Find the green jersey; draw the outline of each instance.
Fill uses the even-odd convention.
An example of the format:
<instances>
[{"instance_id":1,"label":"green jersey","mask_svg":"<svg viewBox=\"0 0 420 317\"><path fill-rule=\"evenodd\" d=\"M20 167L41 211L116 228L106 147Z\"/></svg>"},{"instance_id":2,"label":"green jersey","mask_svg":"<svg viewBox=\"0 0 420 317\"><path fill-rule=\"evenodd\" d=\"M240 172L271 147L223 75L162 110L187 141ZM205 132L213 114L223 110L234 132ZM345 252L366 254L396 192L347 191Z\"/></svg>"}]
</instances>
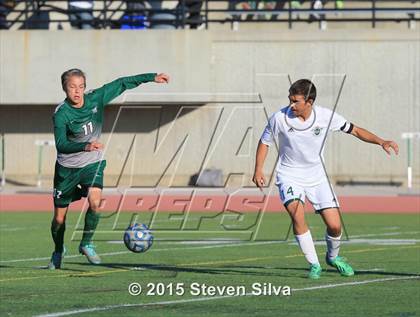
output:
<instances>
[{"instance_id":1,"label":"green jersey","mask_svg":"<svg viewBox=\"0 0 420 317\"><path fill-rule=\"evenodd\" d=\"M55 142L57 151L57 162L63 166L73 168L80 168L92 163L102 160L103 155L102 151L84 151L86 145L92 141L99 140L102 130L104 111L104 106L120 95L127 89L131 89L136 87L143 83L153 81L157 73L149 73L139 75L120 78L97 89L90 91L84 95L84 103L82 107L78 108L74 107L66 100L57 106L53 117Z\"/></svg>"}]
</instances>

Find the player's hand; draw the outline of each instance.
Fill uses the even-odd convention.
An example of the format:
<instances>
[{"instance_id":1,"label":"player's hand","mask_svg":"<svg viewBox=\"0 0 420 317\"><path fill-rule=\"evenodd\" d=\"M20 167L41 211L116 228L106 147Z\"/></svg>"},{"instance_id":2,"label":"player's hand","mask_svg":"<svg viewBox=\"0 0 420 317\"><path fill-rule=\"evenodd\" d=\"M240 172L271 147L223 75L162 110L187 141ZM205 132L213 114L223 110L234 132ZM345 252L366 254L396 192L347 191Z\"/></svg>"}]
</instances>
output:
<instances>
[{"instance_id":1,"label":"player's hand","mask_svg":"<svg viewBox=\"0 0 420 317\"><path fill-rule=\"evenodd\" d=\"M168 75L163 73L161 73L156 75L154 81L157 83L169 83L169 79L170 79Z\"/></svg>"},{"instance_id":2,"label":"player's hand","mask_svg":"<svg viewBox=\"0 0 420 317\"><path fill-rule=\"evenodd\" d=\"M102 143L95 141L94 141L90 143L85 146L85 151L89 152L91 151L95 151L103 149L103 147L104 147Z\"/></svg>"},{"instance_id":3,"label":"player's hand","mask_svg":"<svg viewBox=\"0 0 420 317\"><path fill-rule=\"evenodd\" d=\"M252 181L256 184L257 187L261 189L262 187L266 185L266 180L262 171L255 171Z\"/></svg>"},{"instance_id":4,"label":"player's hand","mask_svg":"<svg viewBox=\"0 0 420 317\"><path fill-rule=\"evenodd\" d=\"M384 141L381 146L388 155L391 155L391 150L392 148L396 155L398 155L399 151L399 149L398 144L393 141Z\"/></svg>"}]
</instances>

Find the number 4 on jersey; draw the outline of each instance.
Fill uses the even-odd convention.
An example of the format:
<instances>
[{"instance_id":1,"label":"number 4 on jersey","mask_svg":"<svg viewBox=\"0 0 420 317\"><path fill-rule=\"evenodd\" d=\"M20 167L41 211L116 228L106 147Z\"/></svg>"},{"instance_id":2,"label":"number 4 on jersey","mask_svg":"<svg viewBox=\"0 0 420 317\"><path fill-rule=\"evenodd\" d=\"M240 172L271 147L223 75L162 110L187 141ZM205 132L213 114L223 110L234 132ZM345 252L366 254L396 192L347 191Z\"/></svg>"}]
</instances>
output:
<instances>
[{"instance_id":1,"label":"number 4 on jersey","mask_svg":"<svg viewBox=\"0 0 420 317\"><path fill-rule=\"evenodd\" d=\"M289 194L293 196L294 195L292 187L290 186L287 191L287 194Z\"/></svg>"}]
</instances>

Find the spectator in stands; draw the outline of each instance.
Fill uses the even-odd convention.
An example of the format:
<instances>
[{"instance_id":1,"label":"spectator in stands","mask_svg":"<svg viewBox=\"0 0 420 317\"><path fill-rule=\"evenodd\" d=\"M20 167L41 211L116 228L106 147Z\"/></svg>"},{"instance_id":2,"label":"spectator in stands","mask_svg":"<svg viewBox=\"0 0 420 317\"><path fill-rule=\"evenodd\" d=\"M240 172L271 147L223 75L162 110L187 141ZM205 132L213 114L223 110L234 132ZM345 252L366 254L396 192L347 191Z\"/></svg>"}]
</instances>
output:
<instances>
[{"instance_id":1,"label":"spectator in stands","mask_svg":"<svg viewBox=\"0 0 420 317\"><path fill-rule=\"evenodd\" d=\"M149 15L150 24L150 28L155 29L175 29L177 26L177 18L176 16L177 12L173 10L169 9L163 9L162 0L149 0L150 4L152 10Z\"/></svg>"},{"instance_id":2,"label":"spectator in stands","mask_svg":"<svg viewBox=\"0 0 420 317\"><path fill-rule=\"evenodd\" d=\"M319 0L313 0L312 3L311 7L313 11L314 12L310 13L309 20L321 20L325 19L325 14L320 14L315 11L316 10L322 10L323 8L323 2Z\"/></svg>"},{"instance_id":3,"label":"spectator in stands","mask_svg":"<svg viewBox=\"0 0 420 317\"><path fill-rule=\"evenodd\" d=\"M328 2L325 0L324 1L318 0L313 0L312 3L312 9L315 10L322 10L325 5ZM312 13L311 12L309 19L312 20L321 20L325 19L325 14L319 14L316 12ZM342 9L344 8L344 4L343 0L336 0L335 3L335 8L338 9Z\"/></svg>"},{"instance_id":4,"label":"spectator in stands","mask_svg":"<svg viewBox=\"0 0 420 317\"><path fill-rule=\"evenodd\" d=\"M237 10L237 6L240 2L240 6L239 9L244 10L256 10L259 6L260 0L254 1L246 1L234 0L230 0L228 6L228 10L233 11ZM246 19L247 20L252 20L254 15L252 14L247 14ZM240 15L233 15L233 19L240 20ZM264 2L264 8L266 3L270 6L272 2L261 1Z\"/></svg>"},{"instance_id":5,"label":"spectator in stands","mask_svg":"<svg viewBox=\"0 0 420 317\"><path fill-rule=\"evenodd\" d=\"M122 17L121 29L144 29L148 28L159 29L172 29L176 28L176 17L173 12L171 12L168 10L162 10L162 0L150 0L146 1L142 0L127 0L126 3L127 13ZM149 6L151 10L149 12Z\"/></svg>"},{"instance_id":6,"label":"spectator in stands","mask_svg":"<svg viewBox=\"0 0 420 317\"><path fill-rule=\"evenodd\" d=\"M343 9L344 7L344 2L341 0L336 0L335 3L336 10L337 9Z\"/></svg>"},{"instance_id":7,"label":"spectator in stands","mask_svg":"<svg viewBox=\"0 0 420 317\"><path fill-rule=\"evenodd\" d=\"M127 0L126 2L127 12L130 14L145 14L144 10L145 10L147 6L146 1L140 0Z\"/></svg>"},{"instance_id":8,"label":"spectator in stands","mask_svg":"<svg viewBox=\"0 0 420 317\"><path fill-rule=\"evenodd\" d=\"M147 7L146 2L142 0L126 0L126 12L121 19L121 29L145 29L148 27L146 7Z\"/></svg>"},{"instance_id":9,"label":"spectator in stands","mask_svg":"<svg viewBox=\"0 0 420 317\"><path fill-rule=\"evenodd\" d=\"M277 1L275 4L274 10L276 11L280 11L284 9L284 7L287 2L288 1ZM303 0L298 1L294 0L295 1L291 1L290 4L291 9L300 9L303 2ZM276 20L278 15L279 14L274 14L271 16L271 20ZM299 13L296 13L296 17L299 18Z\"/></svg>"},{"instance_id":10,"label":"spectator in stands","mask_svg":"<svg viewBox=\"0 0 420 317\"><path fill-rule=\"evenodd\" d=\"M285 5L289 0L280 0L276 1L262 0L242 2L239 0L230 0L228 6L228 10L232 11L236 10L237 4L241 3L241 10L251 10L280 11L284 9ZM300 9L302 1L297 1L295 0L290 2L292 9ZM248 14L245 20L253 20L253 14ZM276 13L271 16L271 20L277 20L278 14ZM241 15L231 15L235 20L239 20ZM258 19L263 19L267 16L263 15L258 15Z\"/></svg>"},{"instance_id":11,"label":"spectator in stands","mask_svg":"<svg viewBox=\"0 0 420 317\"><path fill-rule=\"evenodd\" d=\"M178 4L177 9L182 11L182 9L184 10L185 18L190 27L190 29L197 29L202 23L203 22L201 16L201 9L203 2L203 0L183 0L185 1L180 0ZM183 4L185 4L185 8L182 8Z\"/></svg>"},{"instance_id":12,"label":"spectator in stands","mask_svg":"<svg viewBox=\"0 0 420 317\"><path fill-rule=\"evenodd\" d=\"M229 0L228 3L228 10L231 11L236 11L236 5L241 1L235 0ZM235 20L240 20L240 15L236 14L232 14L232 18Z\"/></svg>"},{"instance_id":13,"label":"spectator in stands","mask_svg":"<svg viewBox=\"0 0 420 317\"><path fill-rule=\"evenodd\" d=\"M72 26L80 29L93 29L93 1L75 1L69 0L69 14L70 22Z\"/></svg>"}]
</instances>

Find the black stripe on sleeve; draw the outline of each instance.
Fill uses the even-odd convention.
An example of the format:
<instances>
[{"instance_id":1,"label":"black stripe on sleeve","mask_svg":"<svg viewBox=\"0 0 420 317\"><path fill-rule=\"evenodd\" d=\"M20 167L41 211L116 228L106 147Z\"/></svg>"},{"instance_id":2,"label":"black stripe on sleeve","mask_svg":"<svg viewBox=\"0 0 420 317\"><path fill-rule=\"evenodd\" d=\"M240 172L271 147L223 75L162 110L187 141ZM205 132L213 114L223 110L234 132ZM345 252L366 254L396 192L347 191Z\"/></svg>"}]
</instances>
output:
<instances>
[{"instance_id":1,"label":"black stripe on sleeve","mask_svg":"<svg viewBox=\"0 0 420 317\"><path fill-rule=\"evenodd\" d=\"M346 133L351 133L353 129L353 127L354 127L352 123L348 122L347 122L339 129L342 131Z\"/></svg>"}]
</instances>

